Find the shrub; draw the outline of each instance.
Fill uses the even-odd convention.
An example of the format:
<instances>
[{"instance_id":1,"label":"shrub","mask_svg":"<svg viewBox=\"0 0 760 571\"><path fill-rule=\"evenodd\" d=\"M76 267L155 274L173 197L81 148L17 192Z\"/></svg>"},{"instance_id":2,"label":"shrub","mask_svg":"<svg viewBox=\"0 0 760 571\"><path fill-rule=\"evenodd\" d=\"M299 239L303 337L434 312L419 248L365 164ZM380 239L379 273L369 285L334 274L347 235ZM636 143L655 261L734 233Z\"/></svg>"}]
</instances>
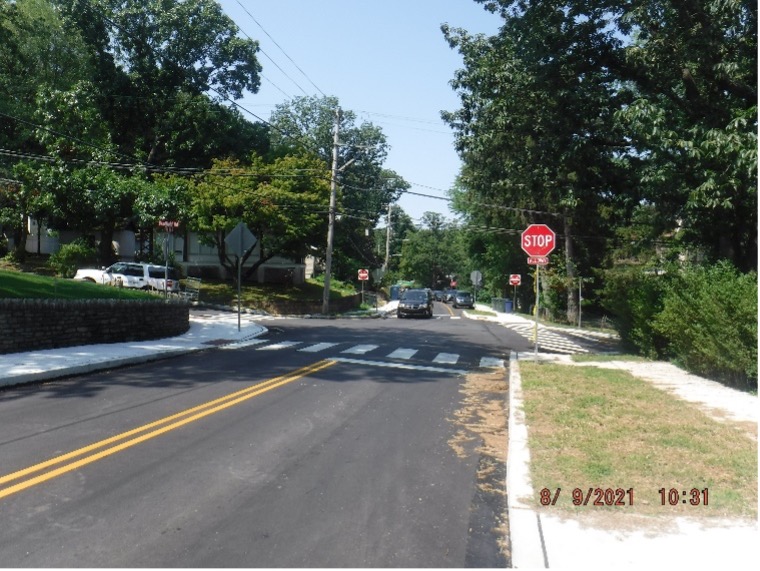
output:
<instances>
[{"instance_id":1,"label":"shrub","mask_svg":"<svg viewBox=\"0 0 760 571\"><path fill-rule=\"evenodd\" d=\"M63 245L57 253L51 255L48 264L59 275L66 278L70 278L74 276L78 268L89 265L94 265L97 261L97 249L82 239L78 239L69 244Z\"/></svg>"},{"instance_id":2,"label":"shrub","mask_svg":"<svg viewBox=\"0 0 760 571\"><path fill-rule=\"evenodd\" d=\"M650 358L657 358L662 356L667 345L666 339L654 326L654 318L662 309L664 294L669 278L668 274L656 273L637 267L632 268L616 268L605 273L605 283L601 298L602 306L614 315L618 333L624 346Z\"/></svg>"},{"instance_id":3,"label":"shrub","mask_svg":"<svg viewBox=\"0 0 760 571\"><path fill-rule=\"evenodd\" d=\"M654 320L654 329L668 339L667 354L690 371L722 380L732 385L750 388L757 387L757 274L740 274L729 262L722 262L714 266L689 268L678 273L678 277L670 282L665 293L662 310Z\"/></svg>"}]
</instances>

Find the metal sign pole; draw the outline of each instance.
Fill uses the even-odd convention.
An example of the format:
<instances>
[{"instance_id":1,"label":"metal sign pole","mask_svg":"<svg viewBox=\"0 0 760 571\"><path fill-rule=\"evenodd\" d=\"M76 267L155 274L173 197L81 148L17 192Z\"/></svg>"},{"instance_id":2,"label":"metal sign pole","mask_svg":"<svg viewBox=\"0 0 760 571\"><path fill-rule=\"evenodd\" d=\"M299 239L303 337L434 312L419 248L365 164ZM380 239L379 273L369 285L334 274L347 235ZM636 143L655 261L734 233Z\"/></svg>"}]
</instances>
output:
<instances>
[{"instance_id":1,"label":"metal sign pole","mask_svg":"<svg viewBox=\"0 0 760 571\"><path fill-rule=\"evenodd\" d=\"M539 310L539 294L540 290L539 285L539 271L540 265L536 263L536 293L535 316L535 323L534 338L535 342L534 351L534 357L537 362L538 356L538 332Z\"/></svg>"},{"instance_id":2,"label":"metal sign pole","mask_svg":"<svg viewBox=\"0 0 760 571\"><path fill-rule=\"evenodd\" d=\"M165 299L168 299L168 289L167 285L168 275L168 265L169 243L169 228L166 226L164 250L165 254L165 272L164 279L165 277L164 285L164 289Z\"/></svg>"},{"instance_id":3,"label":"metal sign pole","mask_svg":"<svg viewBox=\"0 0 760 571\"><path fill-rule=\"evenodd\" d=\"M242 270L243 236L242 230L239 234L239 246L238 269L238 332L242 331L241 330L241 286Z\"/></svg>"}]
</instances>

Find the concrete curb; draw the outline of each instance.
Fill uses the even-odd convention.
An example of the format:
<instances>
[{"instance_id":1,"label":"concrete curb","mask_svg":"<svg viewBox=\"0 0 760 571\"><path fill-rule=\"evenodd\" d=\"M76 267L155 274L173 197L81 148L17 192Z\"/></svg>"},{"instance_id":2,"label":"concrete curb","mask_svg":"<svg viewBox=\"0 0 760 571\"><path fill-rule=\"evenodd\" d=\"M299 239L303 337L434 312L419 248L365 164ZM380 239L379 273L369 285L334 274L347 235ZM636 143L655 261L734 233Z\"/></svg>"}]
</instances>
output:
<instances>
[{"instance_id":1,"label":"concrete curb","mask_svg":"<svg viewBox=\"0 0 760 571\"><path fill-rule=\"evenodd\" d=\"M66 366L56 369L31 373L5 378L0 378L0 386L7 386L51 380L109 369L114 369L126 366L171 358L185 354L202 351L212 347L194 347L192 348L171 350L157 353L147 353L143 355L118 358L105 359L99 362L92 362L80 365Z\"/></svg>"},{"instance_id":2,"label":"concrete curb","mask_svg":"<svg viewBox=\"0 0 760 571\"><path fill-rule=\"evenodd\" d=\"M507 489L512 566L516 568L549 568L549 563L541 527L540 515L533 509L533 490L530 478L530 454L528 446L528 435L524 412L521 379L518 362L518 354L511 350L509 364L509 420L508 430L509 434L507 464Z\"/></svg>"},{"instance_id":3,"label":"concrete curb","mask_svg":"<svg viewBox=\"0 0 760 571\"><path fill-rule=\"evenodd\" d=\"M86 360L59 358L55 351L67 352L71 350L86 351L89 346L70 347L55 349L48 349L30 353L39 353L38 358L46 359L46 355L56 355L59 364L46 370L15 374L8 376L0 377L0 387L4 387L51 380L156 361L227 346L235 348L243 342L262 336L268 332L267 328L259 324L255 324L255 331L241 338L223 338L214 342L195 340L189 342L181 339L185 334L176 338L167 338L129 343L115 343L111 351L91 356ZM150 347L155 343L164 344L162 348ZM113 352L132 353L114 356ZM108 347L109 343L93 347ZM165 347L170 342L173 346ZM1 362L5 355L0 355ZM51 358L47 358L48 362L52 362ZM181 341L172 341L179 338ZM14 354L7 355L12 358Z\"/></svg>"}]
</instances>

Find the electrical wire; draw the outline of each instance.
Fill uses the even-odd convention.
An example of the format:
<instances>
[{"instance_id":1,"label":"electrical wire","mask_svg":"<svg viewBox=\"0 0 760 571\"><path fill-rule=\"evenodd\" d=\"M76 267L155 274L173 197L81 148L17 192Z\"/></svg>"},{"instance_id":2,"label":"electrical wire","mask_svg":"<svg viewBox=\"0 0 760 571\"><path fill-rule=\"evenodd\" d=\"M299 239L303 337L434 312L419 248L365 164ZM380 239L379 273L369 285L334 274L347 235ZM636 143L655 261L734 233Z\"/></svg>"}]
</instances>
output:
<instances>
[{"instance_id":1,"label":"electrical wire","mask_svg":"<svg viewBox=\"0 0 760 571\"><path fill-rule=\"evenodd\" d=\"M326 95L311 79L285 51L277 42L263 27L243 4L238 0L236 0L238 4L259 27L272 41L296 68L312 85L323 97L327 97ZM286 74L285 75L295 83L295 81ZM306 93L302 88L301 90ZM279 66L277 66L280 70Z\"/></svg>"},{"instance_id":2,"label":"electrical wire","mask_svg":"<svg viewBox=\"0 0 760 571\"><path fill-rule=\"evenodd\" d=\"M213 170L196 168L162 167L145 162L135 157L96 145L67 134L58 132L38 124L0 112L0 115L46 131L57 136L63 137L100 151L124 157L136 162L142 167L153 172L162 172L182 174L214 174ZM277 131L286 138L292 140L302 147L311 152L315 151L314 147L309 148L304 142L302 137L295 137L260 117L212 87L207 88L224 100L259 120L264 124ZM541 214L553 216L561 216L550 212L491 204L479 203L472 203L473 205L531 214ZM136 40L120 26L87 1L86 7L99 16L106 22L133 40ZM454 202L451 198L432 195L403 189L400 193L449 202ZM132 169L137 165L126 163L102 163L95 161L87 161L86 164L95 164L117 168ZM150 45L144 44L147 49L164 62L174 63L165 56L159 53ZM344 187L367 192L388 189L369 189L343 184ZM410 182L412 185L433 190L445 190L417 183ZM6 151L0 154L10 154L14 151ZM246 10L250 17L256 21L250 13ZM323 94L315 84L315 88ZM256 176L253 172L250 176Z\"/></svg>"}]
</instances>

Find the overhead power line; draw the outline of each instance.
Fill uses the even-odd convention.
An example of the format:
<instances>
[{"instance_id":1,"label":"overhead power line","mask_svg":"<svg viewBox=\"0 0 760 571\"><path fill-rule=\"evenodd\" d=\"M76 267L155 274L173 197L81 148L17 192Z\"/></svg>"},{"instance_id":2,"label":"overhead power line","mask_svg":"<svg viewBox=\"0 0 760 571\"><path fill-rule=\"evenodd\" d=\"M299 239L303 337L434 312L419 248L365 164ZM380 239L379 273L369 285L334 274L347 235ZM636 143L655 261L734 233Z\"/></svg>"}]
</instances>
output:
<instances>
[{"instance_id":1,"label":"overhead power line","mask_svg":"<svg viewBox=\"0 0 760 571\"><path fill-rule=\"evenodd\" d=\"M312 85L317 91L325 97L327 97L326 95L311 79L285 51L279 44L263 27L243 4L238 0L236 0L238 4L259 27L271 40L280 50L285 56ZM278 65L278 69L280 69Z\"/></svg>"}]
</instances>

